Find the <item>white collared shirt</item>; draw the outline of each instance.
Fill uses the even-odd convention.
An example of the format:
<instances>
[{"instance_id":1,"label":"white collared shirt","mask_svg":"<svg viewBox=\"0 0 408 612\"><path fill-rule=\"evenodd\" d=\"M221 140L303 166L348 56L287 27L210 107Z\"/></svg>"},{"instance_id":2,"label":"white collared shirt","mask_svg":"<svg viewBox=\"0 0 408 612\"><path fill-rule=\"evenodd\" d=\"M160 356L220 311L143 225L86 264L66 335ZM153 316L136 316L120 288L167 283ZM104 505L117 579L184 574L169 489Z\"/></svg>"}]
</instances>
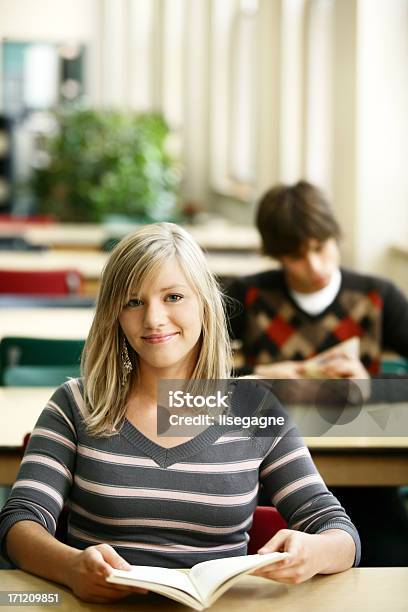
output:
<instances>
[{"instance_id":1,"label":"white collared shirt","mask_svg":"<svg viewBox=\"0 0 408 612\"><path fill-rule=\"evenodd\" d=\"M290 295L301 309L310 315L317 315L324 311L333 302L337 295L341 285L341 272L339 268L337 268L328 284L318 291L311 293L300 293L289 288Z\"/></svg>"}]
</instances>

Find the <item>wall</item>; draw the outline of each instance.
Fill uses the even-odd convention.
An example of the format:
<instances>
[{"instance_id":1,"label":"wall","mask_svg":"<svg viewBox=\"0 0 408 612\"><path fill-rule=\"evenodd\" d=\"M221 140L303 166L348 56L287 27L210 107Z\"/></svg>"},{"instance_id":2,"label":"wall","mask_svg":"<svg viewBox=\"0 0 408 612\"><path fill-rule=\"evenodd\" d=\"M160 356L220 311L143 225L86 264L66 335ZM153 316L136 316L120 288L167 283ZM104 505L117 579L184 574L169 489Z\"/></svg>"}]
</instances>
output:
<instances>
[{"instance_id":1,"label":"wall","mask_svg":"<svg viewBox=\"0 0 408 612\"><path fill-rule=\"evenodd\" d=\"M389 249L390 244L399 242L408 245L408 94L408 2L404 0L359 0L358 11L358 47L357 150L357 227L355 264L360 268L372 272L387 274L408 287L408 267L402 268L396 254Z\"/></svg>"},{"instance_id":2,"label":"wall","mask_svg":"<svg viewBox=\"0 0 408 612\"><path fill-rule=\"evenodd\" d=\"M38 41L65 42L70 40L80 42L88 46L87 61L87 88L92 102L98 104L100 96L100 53L99 48L100 0L0 0L0 39L6 38L18 41Z\"/></svg>"},{"instance_id":3,"label":"wall","mask_svg":"<svg viewBox=\"0 0 408 612\"><path fill-rule=\"evenodd\" d=\"M346 264L368 272L386 274L404 286L408 285L400 258L388 247L396 241L408 245L408 174L406 167L408 152L408 0L289 0L260 0L258 54L260 94L256 129L258 137L256 197L276 180L295 180L298 174L314 179L327 173L326 187L344 230L345 238L342 244L343 260ZM0 0L0 37L24 40L45 40L64 41L71 38L88 45L88 88L91 103L127 103L126 72L130 55L122 45L122 36L114 37L114 32L127 29L123 17L124 0ZM209 27L206 9L208 0L194 0L194 14L187 15L191 30L187 52L191 58L186 64L187 83L186 96L197 101L185 117L185 144L189 152L185 186L188 198L205 200L217 214L221 212L235 221L252 223L253 205L216 194L209 195L208 174L208 111L205 100L209 87L207 43ZM317 30L332 38L332 49L328 37L323 41L332 57L331 68L332 93L324 92L324 99L330 100L329 119L316 142L311 136L316 134L316 87L323 84L313 80L313 74L302 75L302 60L300 56L305 34L299 24L300 17L312 8L321 12ZM314 155L330 144L327 166L320 161L315 168L304 159L308 141ZM290 21L296 25L292 33L293 39L282 40L284 26ZM200 39L193 52L192 38L200 31ZM305 102L303 113L298 109L302 98ZM326 144L319 143L330 129ZM306 76L310 79L309 89L304 89ZM294 149L305 149L294 156Z\"/></svg>"},{"instance_id":4,"label":"wall","mask_svg":"<svg viewBox=\"0 0 408 612\"><path fill-rule=\"evenodd\" d=\"M356 166L356 149L357 139L356 135L357 93L358 84L357 79L356 57L358 41L357 24L357 0L335 0L334 4L333 27L333 59L332 72L333 76L332 115L333 119L332 128L332 197L335 212L343 230L343 238L341 242L342 261L345 265L353 267L355 263L355 253L358 236L356 213L357 208L356 177L358 170Z\"/></svg>"}]
</instances>

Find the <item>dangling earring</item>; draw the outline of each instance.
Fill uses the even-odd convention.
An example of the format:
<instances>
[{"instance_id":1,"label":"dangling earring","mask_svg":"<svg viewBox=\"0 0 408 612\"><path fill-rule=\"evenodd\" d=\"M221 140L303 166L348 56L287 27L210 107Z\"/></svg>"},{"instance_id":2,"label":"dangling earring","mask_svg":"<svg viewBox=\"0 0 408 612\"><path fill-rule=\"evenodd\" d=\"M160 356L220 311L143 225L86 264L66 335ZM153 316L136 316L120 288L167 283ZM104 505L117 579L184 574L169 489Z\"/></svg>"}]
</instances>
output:
<instances>
[{"instance_id":1,"label":"dangling earring","mask_svg":"<svg viewBox=\"0 0 408 612\"><path fill-rule=\"evenodd\" d=\"M123 338L122 349L121 348L122 371L122 381L121 383L123 387L126 383L127 379L133 368L129 355L125 336Z\"/></svg>"}]
</instances>

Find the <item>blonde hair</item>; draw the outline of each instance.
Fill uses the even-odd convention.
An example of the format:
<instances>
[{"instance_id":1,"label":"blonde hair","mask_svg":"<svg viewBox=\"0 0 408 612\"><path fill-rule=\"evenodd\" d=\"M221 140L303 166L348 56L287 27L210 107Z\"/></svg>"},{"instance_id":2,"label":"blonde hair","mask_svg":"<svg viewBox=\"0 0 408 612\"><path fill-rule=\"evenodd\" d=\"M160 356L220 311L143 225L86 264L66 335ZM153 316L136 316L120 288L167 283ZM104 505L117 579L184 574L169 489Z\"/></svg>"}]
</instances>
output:
<instances>
[{"instance_id":1,"label":"blonde hair","mask_svg":"<svg viewBox=\"0 0 408 612\"><path fill-rule=\"evenodd\" d=\"M83 351L81 367L83 372L85 399L87 410L86 422L89 432L94 435L111 435L125 418L126 400L133 380L138 373L137 354L129 347L133 368L132 374L122 387L122 366L121 351L124 335L119 323L119 315L133 293L141 288L144 282L154 274L164 262L175 255L188 281L200 300L203 316L200 351L191 379L224 379L230 377L232 361L222 294L218 284L210 270L203 252L189 233L173 223L159 223L145 226L121 240L111 254L102 274L101 284L94 319Z\"/></svg>"}]
</instances>

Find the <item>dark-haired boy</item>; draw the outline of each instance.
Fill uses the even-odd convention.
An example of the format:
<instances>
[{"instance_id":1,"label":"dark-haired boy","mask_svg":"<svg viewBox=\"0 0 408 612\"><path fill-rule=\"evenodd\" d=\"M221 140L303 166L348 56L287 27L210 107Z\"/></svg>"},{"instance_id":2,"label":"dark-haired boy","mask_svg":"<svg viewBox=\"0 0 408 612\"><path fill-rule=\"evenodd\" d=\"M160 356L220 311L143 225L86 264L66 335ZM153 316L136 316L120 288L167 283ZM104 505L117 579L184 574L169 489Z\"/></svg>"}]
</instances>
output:
<instances>
[{"instance_id":1,"label":"dark-haired boy","mask_svg":"<svg viewBox=\"0 0 408 612\"><path fill-rule=\"evenodd\" d=\"M342 233L326 199L319 189L305 180L292 185L279 185L269 190L260 200L257 213L257 226L262 238L263 252L279 261L281 268L237 279L227 289L227 295L241 302L241 308L230 317L231 337L241 341L244 366L242 373L254 373L265 378L284 379L302 378L306 371L306 360L331 348L331 358L319 365L320 377L362 379L379 373L382 352L388 349L408 358L408 301L400 290L388 280L374 276L360 274L340 266L338 241ZM396 488L391 487L338 488L334 491L348 510L362 536L362 565L408 565L408 520ZM336 345L356 336L360 339L360 358L351 357L336 349Z\"/></svg>"},{"instance_id":2,"label":"dark-haired boy","mask_svg":"<svg viewBox=\"0 0 408 612\"><path fill-rule=\"evenodd\" d=\"M279 261L281 268L237 279L227 288L227 295L237 299L244 308L230 316L231 337L241 340L246 370L267 378L298 378L303 372L303 361L348 339L357 336L360 340L360 361L333 351L333 359L324 365L324 375L360 378L379 373L381 356L385 349L408 357L408 301L400 290L387 280L373 276L360 274L340 266L338 243L341 234L339 226L325 198L319 189L302 180L293 186L277 186L267 192L260 201L257 213L257 225L262 238L263 252Z\"/></svg>"}]
</instances>

